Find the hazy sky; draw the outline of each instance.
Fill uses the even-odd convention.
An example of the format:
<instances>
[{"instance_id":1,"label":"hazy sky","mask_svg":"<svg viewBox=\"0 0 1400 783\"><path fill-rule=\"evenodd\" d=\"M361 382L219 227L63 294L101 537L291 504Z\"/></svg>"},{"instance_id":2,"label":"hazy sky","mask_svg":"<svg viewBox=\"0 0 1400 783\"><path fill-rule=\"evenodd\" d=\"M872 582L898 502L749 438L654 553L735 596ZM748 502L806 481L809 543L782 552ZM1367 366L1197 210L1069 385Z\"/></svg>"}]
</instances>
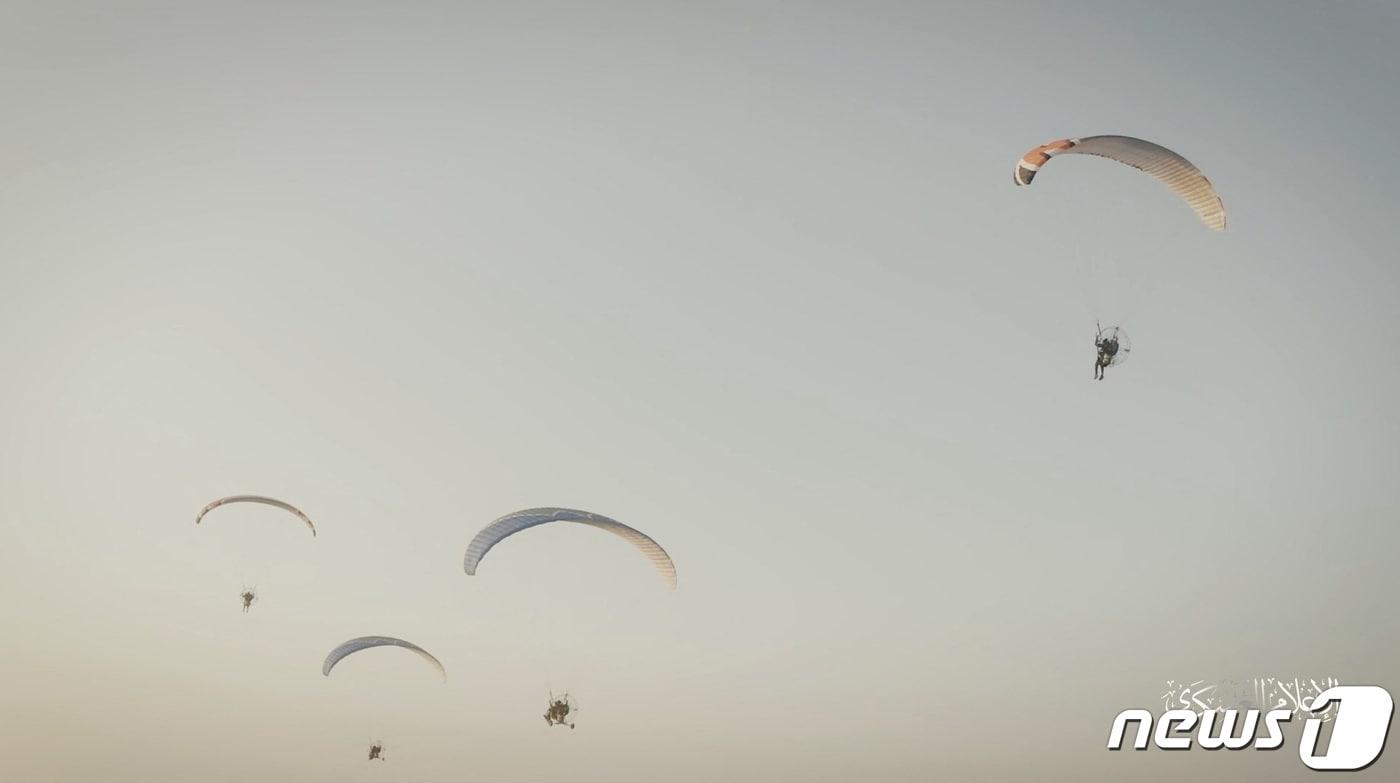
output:
<instances>
[{"instance_id":1,"label":"hazy sky","mask_svg":"<svg viewBox=\"0 0 1400 783\"><path fill-rule=\"evenodd\" d=\"M1396 517L1400 499L1396 132L1400 116L1400 12L1384 3L539 3L40 2L0 5L0 532L5 775L23 781L857 781L1311 780L1291 741L1284 753L1107 753L1111 718L1124 707L1158 707L1165 681L1294 675L1400 687ZM1029 189L1012 186L1012 164L1029 147L1056 138L1104 132L1148 137L1202 166L1222 192L1231 227L1211 233L1160 183L1104 160L1059 159ZM495 549L474 578L460 570L467 541L495 516L540 504L593 509L648 531L676 558L681 588L672 595L623 542L579 525L532 530ZM366 633L403 636L433 651L449 670L446 685L402 650L363 654L323 679L319 662L334 644ZM319 522L317 539L272 508L228 508L194 526L205 501L245 491L289 498ZM1131 361L1092 381L1094 320L1121 323L1134 340ZM574 690L582 709L578 731L548 730L540 718L548 688ZM1393 750L1355 781L1396 779L1400 756ZM386 765L363 760L373 738L389 743ZM243 584L263 592L251 614L237 609Z\"/></svg>"}]
</instances>

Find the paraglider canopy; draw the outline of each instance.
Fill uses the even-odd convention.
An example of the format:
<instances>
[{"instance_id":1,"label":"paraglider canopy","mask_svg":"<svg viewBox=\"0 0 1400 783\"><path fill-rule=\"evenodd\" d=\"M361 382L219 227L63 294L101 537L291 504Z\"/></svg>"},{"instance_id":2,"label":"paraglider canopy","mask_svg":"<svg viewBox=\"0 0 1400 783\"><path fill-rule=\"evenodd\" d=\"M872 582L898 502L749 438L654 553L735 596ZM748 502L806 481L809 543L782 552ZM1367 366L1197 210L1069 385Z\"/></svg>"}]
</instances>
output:
<instances>
[{"instance_id":1,"label":"paraglider canopy","mask_svg":"<svg viewBox=\"0 0 1400 783\"><path fill-rule=\"evenodd\" d=\"M439 660L422 648L416 645L398 638L381 636L368 636L351 639L334 648L327 656L323 663L322 671L324 676L329 676L333 668L344 658L361 651L377 647L396 647L413 652L435 669L445 681L446 677L445 669Z\"/></svg>"},{"instance_id":2,"label":"paraglider canopy","mask_svg":"<svg viewBox=\"0 0 1400 783\"><path fill-rule=\"evenodd\" d=\"M569 522L586 525L612 533L628 542L649 561L668 589L676 590L677 579L675 564L665 550L654 540L642 532L615 520L592 512L565 508L546 507L522 510L498 518L477 533L468 546L464 559L464 570L469 575L475 575L479 564L489 551L503 540L524 530L548 523Z\"/></svg>"},{"instance_id":3,"label":"paraglider canopy","mask_svg":"<svg viewBox=\"0 0 1400 783\"><path fill-rule=\"evenodd\" d=\"M274 498L252 495L236 495L218 499L205 506L197 515L196 524L200 523L207 514L223 505L238 503L254 503L272 506L290 512L299 518L310 530L315 537L316 528L308 516L299 509L289 503Z\"/></svg>"},{"instance_id":4,"label":"paraglider canopy","mask_svg":"<svg viewBox=\"0 0 1400 783\"><path fill-rule=\"evenodd\" d=\"M1206 226L1217 231L1225 230L1226 216L1222 201L1208 178L1194 165L1176 152L1151 142L1131 137L1114 135L1102 135L1056 140L1031 149L1018 162L1014 171L1014 180L1017 185L1030 185L1040 170L1054 157L1075 154L1084 154L1106 158L1140 170L1164 183L1186 202Z\"/></svg>"}]
</instances>

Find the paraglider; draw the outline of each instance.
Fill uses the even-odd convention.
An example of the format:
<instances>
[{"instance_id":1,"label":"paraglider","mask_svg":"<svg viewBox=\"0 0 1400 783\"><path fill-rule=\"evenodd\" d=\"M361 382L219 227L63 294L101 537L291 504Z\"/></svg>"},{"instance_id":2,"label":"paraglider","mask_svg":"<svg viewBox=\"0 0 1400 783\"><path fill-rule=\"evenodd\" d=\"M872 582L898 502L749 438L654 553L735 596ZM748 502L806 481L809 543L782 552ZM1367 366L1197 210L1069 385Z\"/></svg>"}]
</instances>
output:
<instances>
[{"instance_id":1,"label":"paraglider","mask_svg":"<svg viewBox=\"0 0 1400 783\"><path fill-rule=\"evenodd\" d=\"M438 659L419 646L398 638L382 636L366 636L351 639L337 646L328 654L323 663L322 670L323 676L329 676L333 668L345 658L358 652L379 647L396 647L413 653L435 669L445 681L446 677L445 669ZM384 760L382 741L376 740L369 749L369 760Z\"/></svg>"},{"instance_id":2,"label":"paraglider","mask_svg":"<svg viewBox=\"0 0 1400 783\"><path fill-rule=\"evenodd\" d=\"M398 638L379 636L366 636L351 639L339 645L330 652L323 663L322 674L328 676L333 668L342 660L352 654L368 649L384 646L396 647L408 650L416 654L434 668L446 680L445 669L439 660L419 646Z\"/></svg>"},{"instance_id":3,"label":"paraglider","mask_svg":"<svg viewBox=\"0 0 1400 783\"><path fill-rule=\"evenodd\" d=\"M526 529L551 522L575 522L608 531L629 542L648 559L669 589L676 590L677 577L674 563L664 549L646 534L610 518L590 512L572 509L547 507L522 510L499 518L480 531L469 544L464 559L464 570L469 575L475 575L479 563L490 550L504 539Z\"/></svg>"},{"instance_id":4,"label":"paraglider","mask_svg":"<svg viewBox=\"0 0 1400 783\"><path fill-rule=\"evenodd\" d=\"M1039 171L1052 157L1070 154L1085 154L1108 158L1140 170L1163 182L1185 201L1208 227L1223 232L1227 221L1222 202L1211 183L1195 165L1175 152L1151 142L1126 136L1101 135L1079 138L1061 139L1033 148L1019 160L1014 171L1014 180L1017 185L1029 185Z\"/></svg>"},{"instance_id":5,"label":"paraglider","mask_svg":"<svg viewBox=\"0 0 1400 783\"><path fill-rule=\"evenodd\" d=\"M236 495L218 499L203 507L197 515L195 522L198 526L206 516L213 510L225 505L237 503L254 503L272 506L289 512L301 520L310 530L315 538L316 530L310 518L302 511L289 503L274 498L252 495ZM250 589L245 587L240 596L243 602L242 609L244 613L248 613L251 606L257 601L256 588Z\"/></svg>"},{"instance_id":6,"label":"paraglider","mask_svg":"<svg viewBox=\"0 0 1400 783\"><path fill-rule=\"evenodd\" d=\"M1095 377L1098 381L1103 379L1105 369L1110 366L1116 366L1126 361L1131 349L1126 333L1118 327L1104 328L1100 326L1096 335L1094 344L1096 349L1095 370Z\"/></svg>"},{"instance_id":7,"label":"paraglider","mask_svg":"<svg viewBox=\"0 0 1400 783\"><path fill-rule=\"evenodd\" d=\"M562 697L556 698L551 691L546 711L543 716L548 726L566 725L571 729L577 728L571 715L578 710L567 692Z\"/></svg>"},{"instance_id":8,"label":"paraglider","mask_svg":"<svg viewBox=\"0 0 1400 783\"><path fill-rule=\"evenodd\" d=\"M213 510L221 506L234 503L256 503L273 506L287 511L299 517L311 531L314 537L316 533L316 529L310 518L302 511L287 502L268 497L249 495L237 495L222 498L211 502L200 511L196 519L196 524L200 523L205 516Z\"/></svg>"}]
</instances>

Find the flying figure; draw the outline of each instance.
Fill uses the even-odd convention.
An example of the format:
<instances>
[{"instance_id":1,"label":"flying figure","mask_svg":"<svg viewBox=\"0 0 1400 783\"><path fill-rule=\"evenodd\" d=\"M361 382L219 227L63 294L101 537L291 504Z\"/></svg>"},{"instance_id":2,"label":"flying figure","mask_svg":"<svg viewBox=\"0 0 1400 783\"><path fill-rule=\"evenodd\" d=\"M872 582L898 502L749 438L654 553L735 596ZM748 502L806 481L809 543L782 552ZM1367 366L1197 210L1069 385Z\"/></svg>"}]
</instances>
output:
<instances>
[{"instance_id":1,"label":"flying figure","mask_svg":"<svg viewBox=\"0 0 1400 783\"><path fill-rule=\"evenodd\" d=\"M257 599L256 588L245 588L240 597L243 602L242 609L243 613L248 613L251 606Z\"/></svg>"},{"instance_id":2,"label":"flying figure","mask_svg":"<svg viewBox=\"0 0 1400 783\"><path fill-rule=\"evenodd\" d=\"M1095 365L1095 379L1103 380L1105 368L1111 365L1119 349L1118 341L1115 336L1105 336L1101 333L1096 338L1095 343L1097 354Z\"/></svg>"},{"instance_id":3,"label":"flying figure","mask_svg":"<svg viewBox=\"0 0 1400 783\"><path fill-rule=\"evenodd\" d=\"M383 754L383 742L374 742L370 747L368 753L368 760L372 761L375 760L385 761L386 760Z\"/></svg>"},{"instance_id":4,"label":"flying figure","mask_svg":"<svg viewBox=\"0 0 1400 783\"><path fill-rule=\"evenodd\" d=\"M557 700L551 692L547 709L543 716L547 724L551 726L560 725L566 725L571 729L575 729L575 724L570 716L576 709L571 703L567 693Z\"/></svg>"},{"instance_id":5,"label":"flying figure","mask_svg":"<svg viewBox=\"0 0 1400 783\"><path fill-rule=\"evenodd\" d=\"M1126 361L1131 351L1131 343L1126 333L1118 326L1105 327L1099 326L1095 339L1096 356L1094 370L1096 379L1102 380L1106 368L1112 366L1116 367Z\"/></svg>"}]
</instances>

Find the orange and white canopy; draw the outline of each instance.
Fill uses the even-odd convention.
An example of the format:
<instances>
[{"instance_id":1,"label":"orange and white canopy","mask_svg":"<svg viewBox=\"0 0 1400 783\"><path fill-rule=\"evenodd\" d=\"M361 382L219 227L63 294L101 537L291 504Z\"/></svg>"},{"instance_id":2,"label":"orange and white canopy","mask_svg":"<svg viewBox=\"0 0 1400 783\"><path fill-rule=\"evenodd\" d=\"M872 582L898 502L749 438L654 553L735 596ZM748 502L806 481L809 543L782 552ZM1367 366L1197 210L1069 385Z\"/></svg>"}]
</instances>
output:
<instances>
[{"instance_id":1,"label":"orange and white canopy","mask_svg":"<svg viewBox=\"0 0 1400 783\"><path fill-rule=\"evenodd\" d=\"M1151 142L1126 136L1102 135L1080 138L1061 139L1033 148L1018 161L1014 174L1016 185L1029 185L1042 167L1054 156L1068 154L1085 154L1108 158L1138 169L1165 183L1185 201L1208 227L1218 231L1224 231L1226 218L1222 202L1211 183L1193 164L1173 151Z\"/></svg>"}]
</instances>

